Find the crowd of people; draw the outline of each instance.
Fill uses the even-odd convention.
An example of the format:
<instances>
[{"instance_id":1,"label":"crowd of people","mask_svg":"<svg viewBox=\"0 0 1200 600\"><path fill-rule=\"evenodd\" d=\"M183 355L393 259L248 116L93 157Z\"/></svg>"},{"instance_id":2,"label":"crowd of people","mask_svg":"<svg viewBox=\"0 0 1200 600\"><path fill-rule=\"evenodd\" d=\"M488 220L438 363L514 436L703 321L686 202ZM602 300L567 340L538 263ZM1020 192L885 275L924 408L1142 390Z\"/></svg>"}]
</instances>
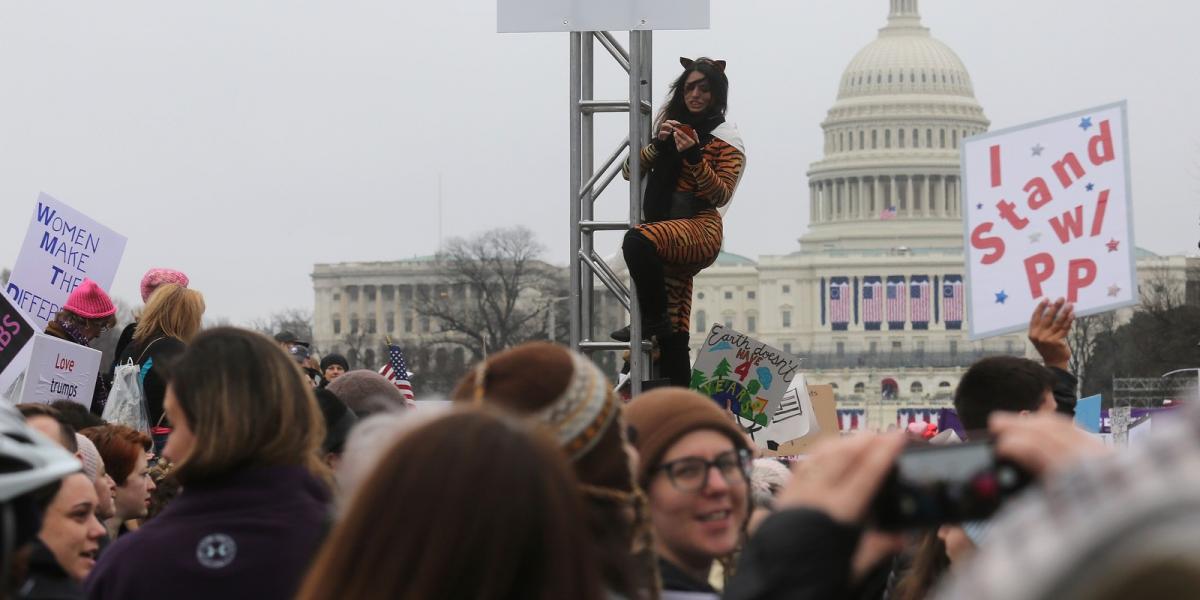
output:
<instances>
[{"instance_id":1,"label":"crowd of people","mask_svg":"<svg viewBox=\"0 0 1200 600\"><path fill-rule=\"evenodd\" d=\"M832 436L802 457L779 457L762 450L715 401L687 388L687 331L691 277L714 259L721 242L720 209L728 204L746 161L739 137L723 118L728 92L724 61L688 59L638 165L650 174L646 200L650 223L629 231L624 249L648 335L658 343L663 371L671 383L624 401L590 358L559 345L537 341L495 353L470 369L452 390L449 409L409 402L392 381L337 354L315 357L307 341L286 330L272 337L233 327L201 328L205 299L178 270L152 269L141 282L143 307L121 336L114 361L99 373L91 403L0 404L0 598L511 599L653 600L674 599L1167 598L1200 597L1200 413L1191 411L1144 446L1119 452L1073 426L1077 384L1069 366L1073 307L1062 299L1037 306L1027 333L1042 362L1016 357L984 358L967 369L953 396L969 440L991 438L995 454L1020 466L1038 481L990 518L900 531L877 528L871 506L905 446L956 441L903 431ZM114 303L95 282L82 282L45 333L86 347L116 324Z\"/></svg>"},{"instance_id":2,"label":"crowd of people","mask_svg":"<svg viewBox=\"0 0 1200 600\"><path fill-rule=\"evenodd\" d=\"M1200 545L1191 534L1200 516L1200 420L1187 417L1143 447L1119 453L1072 425L1076 390L1066 339L1074 319L1071 304L1042 302L1031 319L1029 337L1043 361L1006 356L979 360L964 373L953 400L969 437L991 436L997 454L1018 463L1041 480L991 519L902 532L876 530L869 506L902 449L928 436L866 433L828 440L803 457L768 457L713 400L682 387L660 387L623 402L606 376L587 357L555 344L537 341L494 354L465 374L451 394L451 409L412 407L389 380L333 354L316 361L295 339L222 326L199 332L204 299L176 275L152 289L113 366L138 364L148 415L169 433L161 445L147 432L103 418L76 401L0 406L0 500L3 504L4 595L17 598L381 598L709 599L822 598L1116 598L1153 588L1158 597L1188 597L1200 590ZM111 322L111 301L95 286L80 286L55 321L70 339L85 343Z\"/></svg>"}]
</instances>

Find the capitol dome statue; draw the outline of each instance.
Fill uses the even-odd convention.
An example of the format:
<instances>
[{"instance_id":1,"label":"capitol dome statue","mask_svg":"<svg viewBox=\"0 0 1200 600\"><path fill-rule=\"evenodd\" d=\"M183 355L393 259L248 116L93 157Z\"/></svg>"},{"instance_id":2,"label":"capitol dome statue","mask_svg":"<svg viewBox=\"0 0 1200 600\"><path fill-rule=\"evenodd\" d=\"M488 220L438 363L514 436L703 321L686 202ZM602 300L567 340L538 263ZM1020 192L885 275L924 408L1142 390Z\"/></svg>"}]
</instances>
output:
<instances>
[{"instance_id":1,"label":"capitol dome statue","mask_svg":"<svg viewBox=\"0 0 1200 600\"><path fill-rule=\"evenodd\" d=\"M824 157L810 166L810 230L801 240L802 253L835 250L862 250L961 247L959 142L962 138L986 131L989 123L974 96L970 76L958 56L921 25L917 0L890 0L889 20L876 39L857 53L842 75L836 100L821 125L824 132Z\"/></svg>"}]
</instances>

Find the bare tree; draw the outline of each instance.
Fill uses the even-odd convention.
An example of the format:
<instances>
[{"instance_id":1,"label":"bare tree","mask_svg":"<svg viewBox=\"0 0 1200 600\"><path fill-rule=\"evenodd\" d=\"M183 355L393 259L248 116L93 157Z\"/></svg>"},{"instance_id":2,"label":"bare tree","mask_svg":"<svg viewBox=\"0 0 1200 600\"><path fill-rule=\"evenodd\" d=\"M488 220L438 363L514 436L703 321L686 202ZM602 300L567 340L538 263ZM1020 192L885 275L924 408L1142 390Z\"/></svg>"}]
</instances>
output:
<instances>
[{"instance_id":1,"label":"bare tree","mask_svg":"<svg viewBox=\"0 0 1200 600\"><path fill-rule=\"evenodd\" d=\"M360 368L376 368L372 365L364 365L360 364L365 360L365 350L370 349L367 334L360 328L355 327L343 335L340 342L345 345L346 349L344 354L351 369Z\"/></svg>"},{"instance_id":2,"label":"bare tree","mask_svg":"<svg viewBox=\"0 0 1200 600\"><path fill-rule=\"evenodd\" d=\"M1069 369L1078 377L1077 394L1082 392L1085 378L1091 377L1090 368L1098 346L1104 340L1110 339L1118 327L1117 317L1115 310L1103 313L1076 318L1067 338L1067 342L1071 350Z\"/></svg>"},{"instance_id":3,"label":"bare tree","mask_svg":"<svg viewBox=\"0 0 1200 600\"><path fill-rule=\"evenodd\" d=\"M287 331L294 334L303 341L312 342L313 336L312 313L309 309L290 308L274 312L268 316L255 319L249 323L250 327L267 335L272 336L282 331Z\"/></svg>"},{"instance_id":4,"label":"bare tree","mask_svg":"<svg viewBox=\"0 0 1200 600\"><path fill-rule=\"evenodd\" d=\"M442 281L436 285L419 287L416 299L417 313L436 322L441 328L431 341L461 345L477 360L490 353L530 340L547 338L547 311L552 309L555 299L566 294L566 282L561 270L540 260L544 249L536 240L532 231L523 227L492 229L475 237L451 239L437 259Z\"/></svg>"},{"instance_id":5,"label":"bare tree","mask_svg":"<svg viewBox=\"0 0 1200 600\"><path fill-rule=\"evenodd\" d=\"M1165 265L1148 267L1143 269L1145 275L1139 286L1140 305L1137 309L1156 314L1165 313L1176 307L1184 305L1186 298L1186 291L1185 280L1171 277L1170 269Z\"/></svg>"}]
</instances>

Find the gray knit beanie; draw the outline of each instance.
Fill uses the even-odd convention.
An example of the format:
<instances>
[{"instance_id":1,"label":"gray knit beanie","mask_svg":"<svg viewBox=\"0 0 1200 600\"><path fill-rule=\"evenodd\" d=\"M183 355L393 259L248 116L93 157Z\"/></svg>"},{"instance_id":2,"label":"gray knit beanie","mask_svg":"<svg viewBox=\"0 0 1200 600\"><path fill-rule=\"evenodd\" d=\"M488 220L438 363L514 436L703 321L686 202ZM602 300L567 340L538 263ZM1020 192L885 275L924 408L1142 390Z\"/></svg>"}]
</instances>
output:
<instances>
[{"instance_id":1,"label":"gray knit beanie","mask_svg":"<svg viewBox=\"0 0 1200 600\"><path fill-rule=\"evenodd\" d=\"M360 369L347 372L331 382L325 387L331 392L361 419L371 414L395 410L403 410L406 406L405 399L398 388L377 372L364 369Z\"/></svg>"}]
</instances>

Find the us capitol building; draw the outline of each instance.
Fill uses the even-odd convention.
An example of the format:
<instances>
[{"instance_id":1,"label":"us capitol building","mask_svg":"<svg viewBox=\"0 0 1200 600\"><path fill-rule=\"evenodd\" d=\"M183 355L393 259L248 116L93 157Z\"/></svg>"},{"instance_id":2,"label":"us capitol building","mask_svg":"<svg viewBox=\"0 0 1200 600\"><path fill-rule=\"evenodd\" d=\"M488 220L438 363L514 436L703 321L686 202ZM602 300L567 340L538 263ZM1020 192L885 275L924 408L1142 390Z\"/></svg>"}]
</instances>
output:
<instances>
[{"instance_id":1,"label":"us capitol building","mask_svg":"<svg viewBox=\"0 0 1200 600\"><path fill-rule=\"evenodd\" d=\"M959 150L961 139L987 131L989 122L974 95L969 73L956 54L921 25L917 0L891 0L887 24L875 39L855 55L843 73L836 99L823 123L825 157L809 166L809 227L796 253L752 259L727 253L695 279L693 312L694 332L706 331L712 323L722 323L804 358L804 370L809 382L834 384L842 428L883 428L912 421L935 420L937 409L951 406L951 395L966 367L983 356L1005 354L1036 356L1022 333L969 342L965 317L964 265ZM1166 270L1182 277L1186 257L1160 258L1139 249L1139 273ZM704 337L693 335L693 351Z\"/></svg>"},{"instance_id":2,"label":"us capitol building","mask_svg":"<svg viewBox=\"0 0 1200 600\"><path fill-rule=\"evenodd\" d=\"M809 382L834 384L842 429L882 429L904 422L936 419L936 409L951 406L951 394L968 365L985 356L999 354L1036 356L1022 333L973 342L967 340L959 153L961 139L987 131L989 122L975 98L969 73L956 54L921 25L917 0L891 0L887 26L852 59L842 75L836 99L823 123L825 156L808 169L810 227L794 253L750 259L726 251L695 279L693 310L693 352L713 323L722 323L805 359L803 367ZM347 331L363 331L368 337L362 361L374 365L385 334L414 346L438 328L412 311L413 288L439 283L432 260L427 258L401 261L315 265L314 343L323 351L359 352L344 346ZM1158 256L1138 250L1139 277L1163 272L1178 280L1197 267L1200 259ZM615 328L626 319L612 298L600 298L597 332ZM446 356L430 356L427 347L414 359L418 370L430 360L462 364L461 350Z\"/></svg>"}]
</instances>

